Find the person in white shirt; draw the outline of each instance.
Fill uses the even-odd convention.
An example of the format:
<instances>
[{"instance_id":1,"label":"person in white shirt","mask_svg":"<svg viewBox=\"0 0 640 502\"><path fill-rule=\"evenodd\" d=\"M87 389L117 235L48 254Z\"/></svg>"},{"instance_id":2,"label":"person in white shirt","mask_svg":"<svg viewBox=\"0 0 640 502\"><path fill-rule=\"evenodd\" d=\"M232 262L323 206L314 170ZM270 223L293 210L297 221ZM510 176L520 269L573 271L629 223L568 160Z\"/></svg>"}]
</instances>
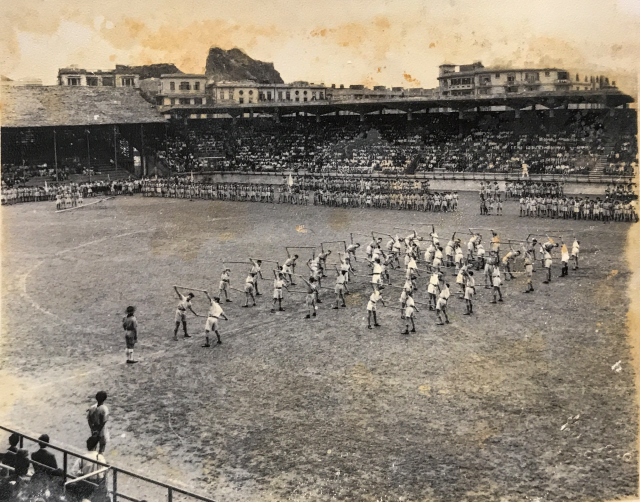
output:
<instances>
[{"instance_id":1,"label":"person in white shirt","mask_svg":"<svg viewBox=\"0 0 640 502\"><path fill-rule=\"evenodd\" d=\"M406 327L402 334L409 334L409 320L412 327L411 332L416 332L414 320L414 313L419 311L414 302L411 291L406 291L406 299L404 311L404 316Z\"/></svg>"},{"instance_id":2,"label":"person in white shirt","mask_svg":"<svg viewBox=\"0 0 640 502\"><path fill-rule=\"evenodd\" d=\"M568 264L570 257L568 249L565 243L563 242L562 241L561 250L561 262L562 266L561 271L561 275L560 277L568 276Z\"/></svg>"},{"instance_id":3,"label":"person in white shirt","mask_svg":"<svg viewBox=\"0 0 640 502\"><path fill-rule=\"evenodd\" d=\"M209 333L213 331L216 335L217 339L217 344L222 344L222 343L218 329L218 320L221 316L225 320L229 320L223 311L219 303L221 298L216 297L212 298L207 291L203 291L209 300L210 304L207 320L205 326L205 335L206 343L201 347L210 347L210 340Z\"/></svg>"},{"instance_id":4,"label":"person in white shirt","mask_svg":"<svg viewBox=\"0 0 640 502\"><path fill-rule=\"evenodd\" d=\"M335 305L332 309L339 309L339 301L342 300L342 307L346 307L345 294L348 290L346 282L347 282L347 270L342 270L336 269L337 274L336 279L336 284L334 290L336 297L336 301Z\"/></svg>"},{"instance_id":5,"label":"person in white shirt","mask_svg":"<svg viewBox=\"0 0 640 502\"><path fill-rule=\"evenodd\" d=\"M447 307L448 299L450 296L449 284L445 282L445 285L440 292L438 300L436 306L436 313L439 320L438 325L449 324L449 321L447 313ZM442 315L444 315L444 321L443 323Z\"/></svg>"},{"instance_id":6,"label":"person in white shirt","mask_svg":"<svg viewBox=\"0 0 640 502\"><path fill-rule=\"evenodd\" d=\"M500 269L496 262L496 264L492 266L491 277L492 275L493 296L493 300L489 303L497 303L496 300L499 296L498 302L503 302L503 298L501 292L501 278Z\"/></svg>"},{"instance_id":7,"label":"person in white shirt","mask_svg":"<svg viewBox=\"0 0 640 502\"><path fill-rule=\"evenodd\" d=\"M193 309L191 304L191 300L195 295L190 292L186 296L181 294L177 286L173 287L180 300L176 310L175 319L174 340L177 340L177 333L181 323L182 323L184 332L184 338L191 338L187 331L187 326L186 315L187 311L191 311L196 317L198 316Z\"/></svg>"},{"instance_id":8,"label":"person in white shirt","mask_svg":"<svg viewBox=\"0 0 640 502\"><path fill-rule=\"evenodd\" d=\"M104 466L90 460L106 464L106 459L97 449L99 441L97 436L92 436L87 439L86 444L88 451L83 454L83 458L78 458L71 469L71 475L75 478L83 477L104 469ZM106 471L104 471L88 477L85 480L69 485L70 491L76 496L95 496L98 490L104 490L106 478Z\"/></svg>"},{"instance_id":9,"label":"person in white shirt","mask_svg":"<svg viewBox=\"0 0 640 502\"><path fill-rule=\"evenodd\" d=\"M376 306L378 301L380 301L384 307L385 305L382 296L378 290L374 290L370 297L369 301L367 305L368 317L368 329L372 329L371 323L371 319L373 316L374 324L377 327L381 325L377 321L377 314L376 316L377 308Z\"/></svg>"},{"instance_id":10,"label":"person in white shirt","mask_svg":"<svg viewBox=\"0 0 640 502\"><path fill-rule=\"evenodd\" d=\"M578 260L580 247L580 243L578 240L574 239L572 246L572 248L571 257L573 261L573 265L572 269L575 270L579 268L578 264Z\"/></svg>"}]
</instances>

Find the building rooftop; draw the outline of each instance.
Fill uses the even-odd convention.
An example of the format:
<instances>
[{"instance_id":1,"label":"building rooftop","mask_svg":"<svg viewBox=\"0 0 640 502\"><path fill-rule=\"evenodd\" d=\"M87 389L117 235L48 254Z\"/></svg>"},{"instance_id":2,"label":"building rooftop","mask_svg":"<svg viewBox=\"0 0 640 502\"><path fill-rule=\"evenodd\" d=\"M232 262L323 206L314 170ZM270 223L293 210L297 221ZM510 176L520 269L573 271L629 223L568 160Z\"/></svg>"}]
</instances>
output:
<instances>
[{"instance_id":1,"label":"building rooftop","mask_svg":"<svg viewBox=\"0 0 640 502\"><path fill-rule=\"evenodd\" d=\"M208 76L204 74L196 74L176 73L172 73L170 74L163 74L159 77L164 78L208 78Z\"/></svg>"},{"instance_id":2,"label":"building rooftop","mask_svg":"<svg viewBox=\"0 0 640 502\"><path fill-rule=\"evenodd\" d=\"M155 108L141 97L137 90L128 88L94 87L43 86L41 87L7 87L3 89L1 97L2 123L3 128L94 125L117 124L158 123L167 121Z\"/></svg>"}]
</instances>

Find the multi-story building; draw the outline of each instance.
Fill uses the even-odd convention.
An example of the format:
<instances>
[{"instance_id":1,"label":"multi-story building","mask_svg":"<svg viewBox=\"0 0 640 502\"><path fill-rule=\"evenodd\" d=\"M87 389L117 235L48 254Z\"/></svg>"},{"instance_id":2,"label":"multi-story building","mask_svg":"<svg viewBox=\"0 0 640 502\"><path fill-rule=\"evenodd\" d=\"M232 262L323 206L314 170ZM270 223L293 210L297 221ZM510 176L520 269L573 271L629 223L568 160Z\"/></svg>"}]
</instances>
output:
<instances>
[{"instance_id":1,"label":"multi-story building","mask_svg":"<svg viewBox=\"0 0 640 502\"><path fill-rule=\"evenodd\" d=\"M213 102L211 95L207 88L208 78L202 74L163 74L157 81L154 79L155 85L157 90L156 94L156 105L163 107L170 107L183 106L192 107L198 105L211 105Z\"/></svg>"},{"instance_id":2,"label":"multi-story building","mask_svg":"<svg viewBox=\"0 0 640 502\"><path fill-rule=\"evenodd\" d=\"M58 85L67 86L82 86L105 87L128 87L139 88L139 75L126 70L122 67L116 66L115 70L92 70L82 69L73 64L71 67L58 69Z\"/></svg>"},{"instance_id":3,"label":"multi-story building","mask_svg":"<svg viewBox=\"0 0 640 502\"><path fill-rule=\"evenodd\" d=\"M515 69L493 68L485 68L480 61L467 65L442 64L439 68L439 88L441 97L464 96L478 96L509 95L527 93L562 91L574 91L593 90L608 87L615 87L615 82L611 85L606 77L589 77L585 76L582 82L577 74L573 81L568 71L560 68Z\"/></svg>"},{"instance_id":4,"label":"multi-story building","mask_svg":"<svg viewBox=\"0 0 640 502\"><path fill-rule=\"evenodd\" d=\"M243 82L216 82L211 84L211 91L216 103L221 105L228 104L240 104L263 103L267 102L280 103L311 102L326 100L326 88L322 85L311 84L304 82L296 82L289 84L260 84L250 81Z\"/></svg>"}]
</instances>

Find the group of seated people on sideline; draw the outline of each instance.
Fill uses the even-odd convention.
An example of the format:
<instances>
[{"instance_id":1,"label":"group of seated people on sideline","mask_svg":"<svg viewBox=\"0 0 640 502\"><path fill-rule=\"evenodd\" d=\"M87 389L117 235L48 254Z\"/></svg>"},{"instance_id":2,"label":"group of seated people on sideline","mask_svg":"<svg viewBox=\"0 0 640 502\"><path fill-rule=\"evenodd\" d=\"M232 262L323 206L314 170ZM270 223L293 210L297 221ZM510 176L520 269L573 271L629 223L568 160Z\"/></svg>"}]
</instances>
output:
<instances>
[{"instance_id":1,"label":"group of seated people on sideline","mask_svg":"<svg viewBox=\"0 0 640 502\"><path fill-rule=\"evenodd\" d=\"M104 467L90 460L106 464L104 456L98 451L99 437L91 436L86 443L87 450L82 457L77 457L66 474L69 479L95 474L75 483L70 484L63 490L64 472L55 453L49 447L50 437L43 433L38 439L38 449L31 452L21 445L20 435L14 433L9 436L9 447L0 459L0 500L32 500L32 497L48 491L53 500L82 500L90 495L92 502L109 501L106 485L106 472L98 472Z\"/></svg>"}]
</instances>

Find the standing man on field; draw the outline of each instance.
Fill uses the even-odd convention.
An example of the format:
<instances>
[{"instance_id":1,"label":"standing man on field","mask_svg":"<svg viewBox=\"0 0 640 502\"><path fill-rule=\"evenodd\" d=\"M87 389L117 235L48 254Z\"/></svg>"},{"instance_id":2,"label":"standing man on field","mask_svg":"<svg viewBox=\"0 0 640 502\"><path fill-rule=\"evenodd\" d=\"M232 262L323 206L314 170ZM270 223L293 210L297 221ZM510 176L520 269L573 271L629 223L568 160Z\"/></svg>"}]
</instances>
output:
<instances>
[{"instance_id":1,"label":"standing man on field","mask_svg":"<svg viewBox=\"0 0 640 502\"><path fill-rule=\"evenodd\" d=\"M137 342L137 321L135 317L135 307L129 306L126 310L126 317L123 318L122 324L125 331L126 349L127 358L126 362L130 365L139 362L133 358L133 352L135 345Z\"/></svg>"},{"instance_id":2,"label":"standing man on field","mask_svg":"<svg viewBox=\"0 0 640 502\"><path fill-rule=\"evenodd\" d=\"M104 453L106 447L106 443L110 440L107 424L109 417L109 411L107 407L104 403L107 398L107 393L104 391L99 391L95 396L96 402L87 411L87 420L91 431L92 437L98 437L100 446L99 449L99 453Z\"/></svg>"}]
</instances>

